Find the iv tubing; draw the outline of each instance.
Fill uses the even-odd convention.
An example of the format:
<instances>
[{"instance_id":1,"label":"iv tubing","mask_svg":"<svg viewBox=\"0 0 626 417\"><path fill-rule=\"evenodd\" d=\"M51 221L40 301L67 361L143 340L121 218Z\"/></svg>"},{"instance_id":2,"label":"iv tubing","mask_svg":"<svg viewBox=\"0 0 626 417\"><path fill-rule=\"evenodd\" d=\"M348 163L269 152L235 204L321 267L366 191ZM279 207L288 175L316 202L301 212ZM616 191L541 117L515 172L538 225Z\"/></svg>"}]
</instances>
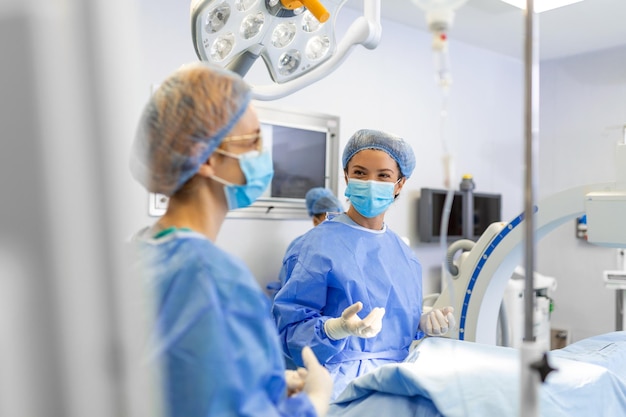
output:
<instances>
[{"instance_id":1,"label":"iv tubing","mask_svg":"<svg viewBox=\"0 0 626 417\"><path fill-rule=\"evenodd\" d=\"M452 277L449 272L446 264L447 242L450 213L455 192L452 185L452 179L455 173L453 163L453 159L448 149L446 141L446 130L448 98L451 81L449 66L447 43L447 37L439 37L437 47L433 48L435 63L435 75L442 94L442 100L440 116L440 138L443 148L444 184L447 191L442 212L440 228L440 241L441 251L443 259L441 265L441 279L442 293L445 285L449 288L450 301L455 305L454 298L455 300L454 287L452 284ZM455 379L457 388L462 391L462 386L457 375ZM467 405L465 402L461 405L467 414Z\"/></svg>"},{"instance_id":2,"label":"iv tubing","mask_svg":"<svg viewBox=\"0 0 626 417\"><path fill-rule=\"evenodd\" d=\"M447 118L447 89L443 90L442 105L440 116L440 137L443 148L444 182L447 191L442 212L440 227L440 243L441 251L444 255L447 251L447 233L449 225L449 219L454 195L454 191L451 179L453 175L452 159L447 146L445 136L445 130ZM441 279L442 289L444 284L448 284L447 277L448 277L447 268L444 261L442 265Z\"/></svg>"}]
</instances>

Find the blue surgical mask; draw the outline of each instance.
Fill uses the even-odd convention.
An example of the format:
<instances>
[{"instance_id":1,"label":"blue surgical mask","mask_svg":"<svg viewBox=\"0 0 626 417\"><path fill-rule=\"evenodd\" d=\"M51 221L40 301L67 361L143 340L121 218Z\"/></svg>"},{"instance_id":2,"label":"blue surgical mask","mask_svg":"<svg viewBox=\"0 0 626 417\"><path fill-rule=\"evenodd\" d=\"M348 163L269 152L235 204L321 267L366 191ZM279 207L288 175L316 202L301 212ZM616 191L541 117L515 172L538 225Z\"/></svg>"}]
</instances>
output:
<instances>
[{"instance_id":1,"label":"blue surgical mask","mask_svg":"<svg viewBox=\"0 0 626 417\"><path fill-rule=\"evenodd\" d=\"M250 206L256 199L260 197L270 184L273 177L273 166L271 156L268 151L252 151L241 154L235 154L217 149L216 152L239 160L240 167L246 178L246 183L241 185L231 183L220 178L213 176L212 178L219 182L223 183L229 210L233 210Z\"/></svg>"},{"instance_id":2,"label":"blue surgical mask","mask_svg":"<svg viewBox=\"0 0 626 417\"><path fill-rule=\"evenodd\" d=\"M349 177L345 195L349 199L352 206L363 216L367 218L373 218L386 211L394 200L395 196L394 192L396 183L375 181L371 180L367 181L351 178Z\"/></svg>"}]
</instances>

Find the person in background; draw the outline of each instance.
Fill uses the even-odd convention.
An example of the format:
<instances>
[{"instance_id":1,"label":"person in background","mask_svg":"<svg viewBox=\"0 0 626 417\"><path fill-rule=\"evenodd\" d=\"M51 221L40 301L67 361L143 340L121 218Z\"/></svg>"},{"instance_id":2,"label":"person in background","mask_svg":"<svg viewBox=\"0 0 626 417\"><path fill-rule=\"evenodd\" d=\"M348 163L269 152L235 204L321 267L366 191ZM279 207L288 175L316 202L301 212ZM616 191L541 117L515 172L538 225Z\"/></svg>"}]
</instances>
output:
<instances>
[{"instance_id":1,"label":"person in background","mask_svg":"<svg viewBox=\"0 0 626 417\"><path fill-rule=\"evenodd\" d=\"M445 334L455 323L452 307L437 309L422 315L422 268L414 253L384 222L386 212L398 196L415 167L415 156L409 144L401 138L377 130L359 130L349 140L343 152L342 161L347 187L345 193L350 202L348 210L310 230L289 249L283 261L285 284L275 296L272 311L278 327L285 355L298 365L302 364L300 354L306 346L311 346L319 359L329 370L334 381L333 399L337 398L351 380L386 363L400 362L406 358L412 345L426 335L433 336Z\"/></svg>"},{"instance_id":2,"label":"person in background","mask_svg":"<svg viewBox=\"0 0 626 417\"><path fill-rule=\"evenodd\" d=\"M315 187L308 190L305 196L305 200L307 212L313 223L314 228L326 219L328 215L336 215L344 212L344 208L342 204L329 188L322 187ZM268 283L266 287L272 298L284 284L287 275L287 271L291 270L292 265L286 266L280 269L279 279ZM290 252L290 249L303 235L297 237L291 242L287 248L286 253ZM289 259L284 259L282 263L289 262Z\"/></svg>"},{"instance_id":3,"label":"person in background","mask_svg":"<svg viewBox=\"0 0 626 417\"><path fill-rule=\"evenodd\" d=\"M344 208L342 204L330 189L322 187L316 187L310 189L305 196L306 205L308 214L311 218L314 226L318 225L326 219L328 213L339 214L344 212Z\"/></svg>"},{"instance_id":4,"label":"person in background","mask_svg":"<svg viewBox=\"0 0 626 417\"><path fill-rule=\"evenodd\" d=\"M268 187L273 174L271 156L263 147L258 116L250 103L251 92L249 87L237 74L201 62L184 66L175 72L162 83L146 105L137 130L131 157L131 173L149 192L160 193L170 197L166 213L153 225L142 230L133 238L134 270L154 295L155 325L154 336L149 346L148 358L158 362L161 367L167 417L236 416L324 416L327 411L332 383L328 371L321 366L310 348L305 348L298 359L306 368L286 372L275 325L270 314L270 305L250 271L242 261L216 246L215 241L228 211L250 205Z\"/></svg>"}]
</instances>

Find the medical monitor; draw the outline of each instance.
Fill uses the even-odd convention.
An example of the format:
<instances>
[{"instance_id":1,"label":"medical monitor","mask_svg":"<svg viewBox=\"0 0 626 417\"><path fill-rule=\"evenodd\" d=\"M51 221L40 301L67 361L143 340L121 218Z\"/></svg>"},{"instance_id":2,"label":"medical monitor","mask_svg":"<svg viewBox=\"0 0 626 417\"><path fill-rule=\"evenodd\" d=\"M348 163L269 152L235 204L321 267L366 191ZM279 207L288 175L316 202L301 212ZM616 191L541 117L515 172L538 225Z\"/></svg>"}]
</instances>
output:
<instances>
[{"instance_id":1,"label":"medical monitor","mask_svg":"<svg viewBox=\"0 0 626 417\"><path fill-rule=\"evenodd\" d=\"M227 217L234 218L283 219L308 219L305 200L306 191L314 187L327 187L337 195L339 166L338 158L339 144L339 117L330 115L268 106L262 103L253 102L261 123L264 146L272 155L274 174L271 184L262 196L249 207L230 211ZM150 194L150 215L157 216L164 214L168 198L158 194Z\"/></svg>"},{"instance_id":2,"label":"medical monitor","mask_svg":"<svg viewBox=\"0 0 626 417\"><path fill-rule=\"evenodd\" d=\"M427 188L422 188L418 201L417 214L418 234L420 242L439 242L441 237L440 230L447 190ZM501 221L501 194L495 194L474 192L474 227L472 240L476 241L490 224ZM463 233L463 197L461 191L455 191L451 207L447 231L447 241L449 242L464 238Z\"/></svg>"}]
</instances>

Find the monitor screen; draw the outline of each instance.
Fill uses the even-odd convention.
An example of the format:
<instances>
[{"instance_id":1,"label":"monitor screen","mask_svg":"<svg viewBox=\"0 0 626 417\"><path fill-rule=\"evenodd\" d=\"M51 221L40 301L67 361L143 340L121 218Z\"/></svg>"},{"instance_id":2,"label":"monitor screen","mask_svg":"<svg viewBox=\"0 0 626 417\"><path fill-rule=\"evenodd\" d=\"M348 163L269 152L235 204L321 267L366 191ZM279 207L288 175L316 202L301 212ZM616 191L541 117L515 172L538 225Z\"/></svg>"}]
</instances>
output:
<instances>
[{"instance_id":1,"label":"monitor screen","mask_svg":"<svg viewBox=\"0 0 626 417\"><path fill-rule=\"evenodd\" d=\"M266 142L271 140L271 146L267 145L271 149L274 171L274 176L270 187L263 197L304 199L307 191L314 187L326 187L326 160L327 132L293 127L266 124L262 124L262 128Z\"/></svg>"},{"instance_id":2,"label":"monitor screen","mask_svg":"<svg viewBox=\"0 0 626 417\"><path fill-rule=\"evenodd\" d=\"M490 224L501 221L501 194L473 193L473 237L463 237L463 200L461 191L456 191L453 198L448 221L447 240L451 241L465 238L477 240ZM418 234L421 242L439 242L441 234L441 226L447 190L439 189L422 188L420 197L418 201Z\"/></svg>"}]
</instances>

